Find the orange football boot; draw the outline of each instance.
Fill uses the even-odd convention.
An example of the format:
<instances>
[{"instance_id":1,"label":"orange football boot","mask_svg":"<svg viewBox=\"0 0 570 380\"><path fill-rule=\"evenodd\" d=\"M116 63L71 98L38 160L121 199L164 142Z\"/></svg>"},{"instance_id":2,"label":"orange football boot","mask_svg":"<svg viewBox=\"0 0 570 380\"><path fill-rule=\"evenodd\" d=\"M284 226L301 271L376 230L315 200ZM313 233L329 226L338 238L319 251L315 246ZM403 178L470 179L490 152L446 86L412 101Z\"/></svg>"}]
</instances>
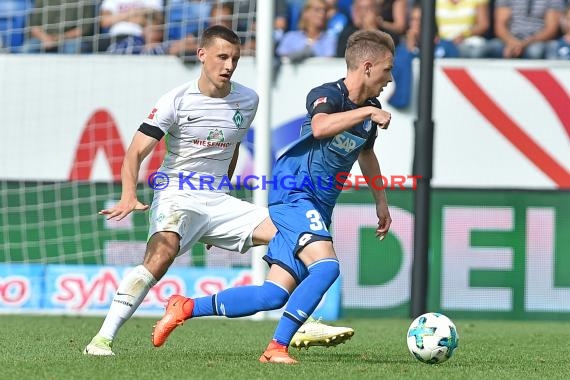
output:
<instances>
[{"instance_id":1,"label":"orange football boot","mask_svg":"<svg viewBox=\"0 0 570 380\"><path fill-rule=\"evenodd\" d=\"M272 340L264 352L258 360L262 363L269 363L292 364L298 364L298 361L294 359L289 356L287 346L282 345L273 340Z\"/></svg>"},{"instance_id":2,"label":"orange football boot","mask_svg":"<svg viewBox=\"0 0 570 380\"><path fill-rule=\"evenodd\" d=\"M155 324L152 335L152 342L155 347L159 347L163 345L172 331L177 327L183 324L185 320L191 318L194 305L194 299L184 297L180 295L172 295L167 304L164 316Z\"/></svg>"}]
</instances>

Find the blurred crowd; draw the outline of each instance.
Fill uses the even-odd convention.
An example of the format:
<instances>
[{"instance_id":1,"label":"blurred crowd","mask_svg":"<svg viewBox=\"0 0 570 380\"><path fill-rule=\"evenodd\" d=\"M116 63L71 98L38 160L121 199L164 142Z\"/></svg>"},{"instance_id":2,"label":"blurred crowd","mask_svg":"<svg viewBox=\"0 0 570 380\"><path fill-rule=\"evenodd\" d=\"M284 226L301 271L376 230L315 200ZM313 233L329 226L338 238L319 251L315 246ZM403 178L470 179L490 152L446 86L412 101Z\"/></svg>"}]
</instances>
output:
<instances>
[{"instance_id":1,"label":"blurred crowd","mask_svg":"<svg viewBox=\"0 0 570 380\"><path fill-rule=\"evenodd\" d=\"M0 53L124 54L171 55L179 56L187 62L194 62L201 32L210 25L222 24L236 31L242 42L242 55L255 55L256 19L255 14L257 0L0 0ZM412 76L412 61L420 55L421 0L262 0L274 2L274 38L276 63L287 62L298 64L311 57L343 57L348 37L358 29L379 29L391 34L396 44L396 53L393 74L397 89L389 101L394 107L403 108L410 104ZM570 59L570 0L433 0L435 7L435 24L436 30L434 57L439 58Z\"/></svg>"},{"instance_id":2,"label":"blurred crowd","mask_svg":"<svg viewBox=\"0 0 570 380\"><path fill-rule=\"evenodd\" d=\"M193 60L201 30L212 24L223 24L237 31L242 40L244 55L253 55L255 51L255 14L256 0L0 0L0 51L4 53L48 53L171 54ZM561 59L570 59L570 0L435 0L435 21L437 31L435 57ZM348 36L358 29L380 29L392 35L398 47L398 54L412 57L417 56L420 46L420 30L421 8L419 0L274 0L275 4L274 28L275 54L282 60L298 63L310 57L342 57Z\"/></svg>"}]
</instances>

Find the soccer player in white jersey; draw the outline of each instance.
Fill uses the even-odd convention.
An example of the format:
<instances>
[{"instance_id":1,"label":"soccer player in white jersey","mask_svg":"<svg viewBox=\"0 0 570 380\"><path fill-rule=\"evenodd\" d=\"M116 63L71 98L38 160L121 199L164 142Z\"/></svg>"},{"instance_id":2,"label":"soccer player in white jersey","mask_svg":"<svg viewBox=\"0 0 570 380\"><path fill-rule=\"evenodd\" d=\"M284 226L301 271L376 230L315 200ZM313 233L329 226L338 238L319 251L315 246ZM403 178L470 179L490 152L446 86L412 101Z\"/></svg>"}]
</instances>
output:
<instances>
[{"instance_id":1,"label":"soccer player in white jersey","mask_svg":"<svg viewBox=\"0 0 570 380\"><path fill-rule=\"evenodd\" d=\"M110 219L120 220L133 211L144 211L151 208L149 237L143 263L129 272L121 282L101 328L84 350L84 354L100 356L114 355L111 347L118 330L132 316L151 288L161 279L177 256L188 251L196 241L243 253L255 245L267 244L276 232L266 209L228 195L228 186L221 186L232 175L238 156L239 144L253 121L258 104L258 97L255 91L230 80L240 57L240 40L232 30L222 26L212 26L204 31L197 54L202 66L200 77L172 90L159 99L156 105L137 131L128 149L122 168L122 195L118 204L99 213ZM169 186L160 191L155 191L152 206L145 205L137 199L136 189L141 161L154 149L163 135L167 135L167 154L159 171L169 175ZM259 288L269 309L281 308L295 285L284 270L275 266L270 271L267 281ZM336 345L342 340L333 339L339 334L348 332L352 335L353 330L313 323L299 330L299 340L311 345ZM214 189L200 190L200 179L206 177Z\"/></svg>"}]
</instances>

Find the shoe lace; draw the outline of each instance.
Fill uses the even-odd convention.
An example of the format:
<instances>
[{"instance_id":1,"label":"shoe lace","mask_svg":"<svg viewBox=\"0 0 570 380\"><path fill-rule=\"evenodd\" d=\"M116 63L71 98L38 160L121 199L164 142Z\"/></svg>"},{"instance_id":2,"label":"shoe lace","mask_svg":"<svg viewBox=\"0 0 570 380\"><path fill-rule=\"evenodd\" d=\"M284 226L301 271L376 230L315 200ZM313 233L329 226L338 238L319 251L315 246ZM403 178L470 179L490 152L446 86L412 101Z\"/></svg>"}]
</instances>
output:
<instances>
[{"instance_id":1,"label":"shoe lace","mask_svg":"<svg viewBox=\"0 0 570 380\"><path fill-rule=\"evenodd\" d=\"M322 317L320 317L317 319L316 319L311 316L309 316L309 317L306 322L306 323L310 323L321 324L322 322Z\"/></svg>"},{"instance_id":2,"label":"shoe lace","mask_svg":"<svg viewBox=\"0 0 570 380\"><path fill-rule=\"evenodd\" d=\"M111 349L112 347L112 340L100 336L96 336L92 341L95 345L100 347L102 348L106 348Z\"/></svg>"}]
</instances>

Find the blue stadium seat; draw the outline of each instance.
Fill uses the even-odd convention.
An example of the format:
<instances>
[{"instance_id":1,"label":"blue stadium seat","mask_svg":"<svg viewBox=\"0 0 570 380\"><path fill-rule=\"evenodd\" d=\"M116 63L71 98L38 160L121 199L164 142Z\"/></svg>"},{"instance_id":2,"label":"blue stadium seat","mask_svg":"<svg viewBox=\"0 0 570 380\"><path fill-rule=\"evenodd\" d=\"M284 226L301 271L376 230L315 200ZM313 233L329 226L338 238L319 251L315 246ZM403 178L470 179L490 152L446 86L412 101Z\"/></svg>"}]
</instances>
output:
<instances>
[{"instance_id":1,"label":"blue stadium seat","mask_svg":"<svg viewBox=\"0 0 570 380\"><path fill-rule=\"evenodd\" d=\"M298 30L298 24L303 8L305 1L295 0L288 0L288 30ZM350 19L351 11L352 0L339 0L337 4L338 10L342 14L346 15L348 20Z\"/></svg>"},{"instance_id":2,"label":"blue stadium seat","mask_svg":"<svg viewBox=\"0 0 570 380\"><path fill-rule=\"evenodd\" d=\"M350 18L351 12L351 8L353 0L339 0L337 4L339 11L345 14Z\"/></svg>"},{"instance_id":3,"label":"blue stadium seat","mask_svg":"<svg viewBox=\"0 0 570 380\"><path fill-rule=\"evenodd\" d=\"M297 1L292 1L288 3L288 30L297 30L298 28L298 24L303 8L303 4Z\"/></svg>"},{"instance_id":4,"label":"blue stadium seat","mask_svg":"<svg viewBox=\"0 0 570 380\"><path fill-rule=\"evenodd\" d=\"M0 38L1 46L15 53L23 43L25 38L25 29L27 21L27 15L33 7L32 0L2 0L0 3Z\"/></svg>"},{"instance_id":5,"label":"blue stadium seat","mask_svg":"<svg viewBox=\"0 0 570 380\"><path fill-rule=\"evenodd\" d=\"M211 8L211 4L206 2L201 1L199 2L187 0L170 0L166 6L166 36L168 40L178 40L190 34L196 35L199 30L204 27L204 23L208 20Z\"/></svg>"}]
</instances>

